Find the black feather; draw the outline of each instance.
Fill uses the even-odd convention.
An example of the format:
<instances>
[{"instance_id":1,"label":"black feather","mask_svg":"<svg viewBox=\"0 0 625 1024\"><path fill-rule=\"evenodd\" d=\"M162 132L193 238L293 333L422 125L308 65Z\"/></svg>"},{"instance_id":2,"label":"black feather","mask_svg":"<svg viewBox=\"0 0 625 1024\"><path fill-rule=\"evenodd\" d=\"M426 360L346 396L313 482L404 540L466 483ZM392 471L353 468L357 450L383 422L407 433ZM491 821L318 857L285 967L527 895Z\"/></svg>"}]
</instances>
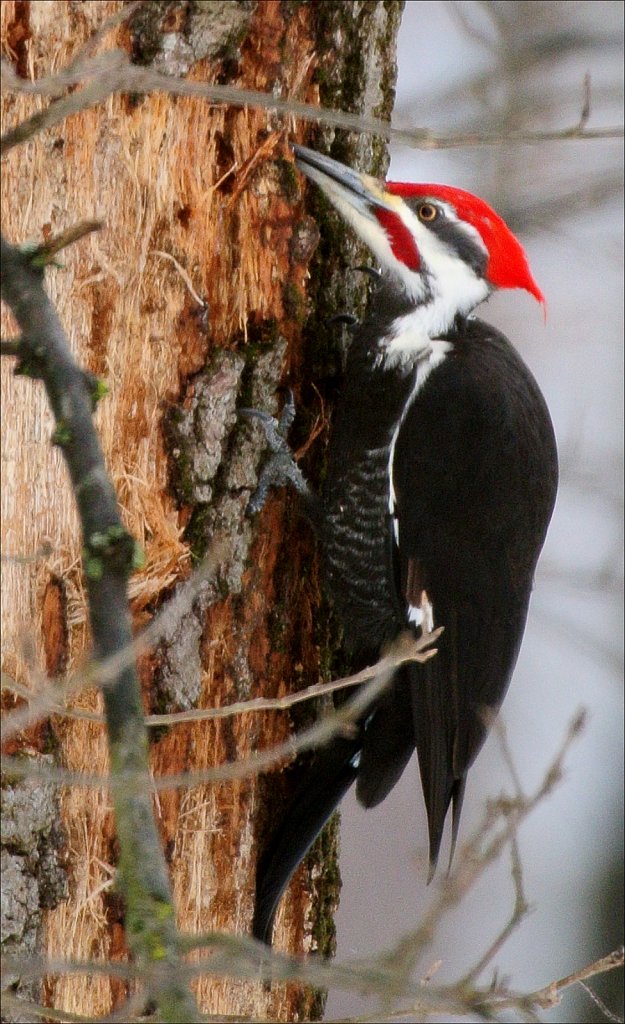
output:
<instances>
[{"instance_id":1,"label":"black feather","mask_svg":"<svg viewBox=\"0 0 625 1024\"><path fill-rule=\"evenodd\" d=\"M314 759L269 842L258 863L255 910L252 933L258 939L271 946L274 918L278 903L293 873L355 779L358 770L354 762L360 747L360 738L348 739L338 737L317 752Z\"/></svg>"},{"instance_id":2,"label":"black feather","mask_svg":"<svg viewBox=\"0 0 625 1024\"><path fill-rule=\"evenodd\" d=\"M259 864L254 935L269 943L276 906L290 876L347 789L357 777L357 797L366 808L376 805L392 790L416 746L429 827L431 877L438 858L447 814L452 806L452 852L456 842L467 775L507 689L523 635L535 567L552 511L557 487L557 457L553 431L545 403L529 371L504 336L477 319L458 318L447 338L451 349L414 396L416 369L399 365L386 370L379 343L392 320L406 311L384 282L376 294L376 308L356 334L349 349L345 391L335 421L320 520L320 535L327 584L344 627L346 647L359 665L375 662L384 644L407 627L409 607L418 605L424 589L434 610L435 625L445 626L436 657L424 665L412 664L399 669L390 688L360 724L355 739L338 739L318 752ZM389 513L389 462L393 440L392 478L395 506Z\"/></svg>"}]
</instances>

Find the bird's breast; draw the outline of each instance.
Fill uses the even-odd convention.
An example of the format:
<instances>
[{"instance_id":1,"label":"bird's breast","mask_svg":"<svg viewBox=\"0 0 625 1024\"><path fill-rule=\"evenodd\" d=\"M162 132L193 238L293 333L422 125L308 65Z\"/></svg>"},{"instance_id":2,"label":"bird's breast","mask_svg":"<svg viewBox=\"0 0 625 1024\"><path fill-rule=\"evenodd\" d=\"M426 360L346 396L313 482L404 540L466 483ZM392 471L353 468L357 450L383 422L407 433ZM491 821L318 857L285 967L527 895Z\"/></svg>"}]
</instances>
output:
<instances>
[{"instance_id":1,"label":"bird's breast","mask_svg":"<svg viewBox=\"0 0 625 1024\"><path fill-rule=\"evenodd\" d=\"M327 582L343 624L348 646L357 651L370 650L377 653L381 644L406 625L405 612L399 599L393 564L393 548L398 541L394 516L393 460L396 441L405 418L431 373L445 358L452 346L447 340L422 340L411 322L395 325L390 339L394 345L392 358L384 360L380 355L389 349L381 343L369 349L371 358L360 361L357 349L347 367L345 386L330 444L328 473L324 493L324 526L322 542Z\"/></svg>"},{"instance_id":2,"label":"bird's breast","mask_svg":"<svg viewBox=\"0 0 625 1024\"><path fill-rule=\"evenodd\" d=\"M353 651L371 650L376 653L381 644L395 633L398 628L390 560L390 524L388 507L390 443L375 449L363 449L357 458L344 466L340 479L334 473L335 485L326 489L326 507L322 542L326 579L344 627L346 642Z\"/></svg>"}]
</instances>

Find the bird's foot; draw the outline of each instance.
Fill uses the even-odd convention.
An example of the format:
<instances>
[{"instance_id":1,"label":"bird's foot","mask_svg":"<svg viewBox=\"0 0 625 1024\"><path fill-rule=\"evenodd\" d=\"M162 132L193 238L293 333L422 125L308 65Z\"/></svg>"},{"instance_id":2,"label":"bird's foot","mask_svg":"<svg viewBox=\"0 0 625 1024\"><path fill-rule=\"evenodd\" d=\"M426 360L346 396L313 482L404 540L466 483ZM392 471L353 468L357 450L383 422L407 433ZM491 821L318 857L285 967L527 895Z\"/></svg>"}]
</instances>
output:
<instances>
[{"instance_id":1,"label":"bird's foot","mask_svg":"<svg viewBox=\"0 0 625 1024\"><path fill-rule=\"evenodd\" d=\"M295 406L292 392L290 390L279 420L261 410L245 408L239 410L240 415L249 419L255 419L263 429L271 454L260 473L258 485L249 501L246 512L251 516L256 514L262 510L272 489L291 484L299 494L308 499L310 495L309 487L295 460L287 441L288 433L295 417Z\"/></svg>"}]
</instances>

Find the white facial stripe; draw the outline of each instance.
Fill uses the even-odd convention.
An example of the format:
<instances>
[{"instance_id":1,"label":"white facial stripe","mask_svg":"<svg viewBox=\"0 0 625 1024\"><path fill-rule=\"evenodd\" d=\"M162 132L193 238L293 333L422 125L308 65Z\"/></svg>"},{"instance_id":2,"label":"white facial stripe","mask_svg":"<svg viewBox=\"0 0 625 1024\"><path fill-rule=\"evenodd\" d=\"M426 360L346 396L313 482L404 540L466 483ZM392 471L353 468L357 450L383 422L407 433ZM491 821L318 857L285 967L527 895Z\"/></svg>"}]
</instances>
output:
<instances>
[{"instance_id":1,"label":"white facial stripe","mask_svg":"<svg viewBox=\"0 0 625 1024\"><path fill-rule=\"evenodd\" d=\"M420 328L429 336L444 333L451 325L456 314L466 314L487 297L491 288L484 279L479 277L453 250L421 221L402 198L385 191L376 180L367 175L358 175L363 185L363 194L348 188L313 166L307 165L305 171L308 177L319 185L347 223L351 225L378 260L381 266L399 279L407 295L416 305L423 303L424 318ZM377 219L367 199L367 194L399 219L413 239L419 254L421 265L418 271L411 270L395 256L386 232ZM447 219L461 225L461 229L487 254L487 250L479 233L474 227L459 219L451 205L433 197L430 201L442 210Z\"/></svg>"},{"instance_id":2,"label":"white facial stripe","mask_svg":"<svg viewBox=\"0 0 625 1024\"><path fill-rule=\"evenodd\" d=\"M461 225L461 230L488 256L488 250L478 230L471 224L459 218L453 206L438 198L425 195L420 199L421 202L430 203L440 209L447 221ZM442 250L448 253L452 252L442 239L438 238L436 234L424 225L406 202L402 201L401 206L395 210L407 228L416 237L423 238L437 244Z\"/></svg>"},{"instance_id":3,"label":"white facial stripe","mask_svg":"<svg viewBox=\"0 0 625 1024\"><path fill-rule=\"evenodd\" d=\"M427 282L432 292L432 298L423 309L422 329L430 336L443 333L450 328L457 313L466 314L487 297L491 289L489 284L482 278L443 241L434 232L424 225L404 202L398 213L407 229L414 237L421 259L421 266L418 274L411 274L411 278L419 278L422 295L421 275L427 276ZM486 254L487 250L478 232L473 226L459 220L452 207L438 200L431 201L445 211L445 216L450 220L462 225L462 230L473 239Z\"/></svg>"},{"instance_id":4,"label":"white facial stripe","mask_svg":"<svg viewBox=\"0 0 625 1024\"><path fill-rule=\"evenodd\" d=\"M394 255L386 232L377 219L370 203L365 197L341 184L313 166L307 165L305 171L307 177L316 182L348 224L350 224L378 260L383 267L398 268L404 284L417 298L425 289L422 280L407 268L400 265ZM400 219L404 204L401 199L385 192L375 178L363 174L359 176L370 196Z\"/></svg>"},{"instance_id":5,"label":"white facial stripe","mask_svg":"<svg viewBox=\"0 0 625 1024\"><path fill-rule=\"evenodd\" d=\"M393 463L395 446L400 429L411 406L433 369L443 361L447 354L453 347L452 343L441 340L427 340L427 350L421 349L423 353L418 363L413 389L406 403L400 420L394 432L389 451L388 475L389 487L389 512L393 517L395 512L396 496L393 479ZM396 543L399 544L399 523L394 517L393 522ZM419 444L419 438L414 442Z\"/></svg>"},{"instance_id":6,"label":"white facial stripe","mask_svg":"<svg viewBox=\"0 0 625 1024\"><path fill-rule=\"evenodd\" d=\"M467 314L490 294L491 286L430 229L424 225L401 198L376 190L385 200L384 205L398 217L415 242L421 264L418 271L412 271L394 255L386 232L364 200L355 207L353 193L346 192L339 184L320 178L319 182L344 218L357 232L379 261L380 265L401 281L407 295L416 305L421 319L414 329L428 338L449 330L457 313ZM459 220L451 205L433 199L449 220L462 225L462 230L487 254L486 248L476 228ZM410 351L414 351L414 342L404 330ZM365 182L373 189L374 178Z\"/></svg>"},{"instance_id":7,"label":"white facial stripe","mask_svg":"<svg viewBox=\"0 0 625 1024\"><path fill-rule=\"evenodd\" d=\"M466 314L486 298L492 289L490 285L459 257L449 246L424 224L400 197L386 194L387 205L401 221L413 239L419 254L421 264L418 271L412 271L394 256L386 234L379 224L372 222L367 232L363 231L362 219L358 218L350 221L378 258L382 266L400 280L409 298L419 305L425 299L421 329L429 336L443 333L450 328L457 313ZM443 210L446 218L458 225L487 256L487 249L477 229L460 219L451 205L434 198L430 201Z\"/></svg>"}]
</instances>

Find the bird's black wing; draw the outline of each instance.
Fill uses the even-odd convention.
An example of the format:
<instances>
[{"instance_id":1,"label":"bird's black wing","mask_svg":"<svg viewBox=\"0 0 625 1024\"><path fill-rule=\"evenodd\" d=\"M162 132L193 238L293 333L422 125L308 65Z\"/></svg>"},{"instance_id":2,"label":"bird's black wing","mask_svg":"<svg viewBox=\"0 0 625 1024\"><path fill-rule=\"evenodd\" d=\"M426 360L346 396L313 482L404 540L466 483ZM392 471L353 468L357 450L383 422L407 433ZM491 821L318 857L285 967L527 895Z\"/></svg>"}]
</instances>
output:
<instances>
[{"instance_id":1,"label":"bird's black wing","mask_svg":"<svg viewBox=\"0 0 625 1024\"><path fill-rule=\"evenodd\" d=\"M430 830L430 860L435 866L449 803L454 803L454 836L457 829L467 771L483 742L508 685L522 640L535 567L553 508L557 483L557 458L553 431L546 406L532 375L503 336L479 321L464 321L452 337L453 349L432 373L405 416L395 446L393 472L398 532L398 585L409 609L425 590L433 608L435 624L446 628L437 645L439 654L427 664L408 667L413 725Z\"/></svg>"},{"instance_id":2,"label":"bird's black wing","mask_svg":"<svg viewBox=\"0 0 625 1024\"><path fill-rule=\"evenodd\" d=\"M277 827L273 829L269 842L262 854L257 867L256 896L252 935L271 946L274 917L280 899L294 871L330 817L357 774L356 758L360 747L360 738L345 738L338 736L317 751Z\"/></svg>"}]
</instances>

